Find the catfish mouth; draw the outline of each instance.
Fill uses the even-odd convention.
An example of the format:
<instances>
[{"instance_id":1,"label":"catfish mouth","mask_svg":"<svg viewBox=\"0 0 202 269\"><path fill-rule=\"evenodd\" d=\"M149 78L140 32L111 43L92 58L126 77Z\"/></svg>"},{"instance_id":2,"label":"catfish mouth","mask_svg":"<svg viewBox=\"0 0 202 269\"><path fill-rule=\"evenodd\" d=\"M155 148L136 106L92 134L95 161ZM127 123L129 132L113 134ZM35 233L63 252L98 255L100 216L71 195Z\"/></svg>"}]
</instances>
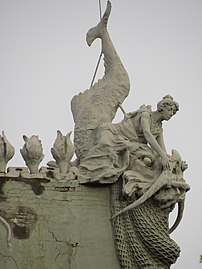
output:
<instances>
[{"instance_id":1,"label":"catfish mouth","mask_svg":"<svg viewBox=\"0 0 202 269\"><path fill-rule=\"evenodd\" d=\"M161 209L166 210L169 212L171 212L174 207L176 203L183 201L185 199L185 195L187 191L189 191L190 188L189 187L187 184L182 186L180 183L180 185L178 184L177 186L176 181L174 184L168 185L165 186L154 194L153 197L157 204Z\"/></svg>"},{"instance_id":2,"label":"catfish mouth","mask_svg":"<svg viewBox=\"0 0 202 269\"><path fill-rule=\"evenodd\" d=\"M176 175L171 172L171 170L164 170L158 178L152 185L142 196L132 203L120 211L113 215L111 219L113 219L125 212L131 210L140 205L150 198L164 187L171 188L178 188L182 194L190 190L190 186L180 177L180 178Z\"/></svg>"}]
</instances>

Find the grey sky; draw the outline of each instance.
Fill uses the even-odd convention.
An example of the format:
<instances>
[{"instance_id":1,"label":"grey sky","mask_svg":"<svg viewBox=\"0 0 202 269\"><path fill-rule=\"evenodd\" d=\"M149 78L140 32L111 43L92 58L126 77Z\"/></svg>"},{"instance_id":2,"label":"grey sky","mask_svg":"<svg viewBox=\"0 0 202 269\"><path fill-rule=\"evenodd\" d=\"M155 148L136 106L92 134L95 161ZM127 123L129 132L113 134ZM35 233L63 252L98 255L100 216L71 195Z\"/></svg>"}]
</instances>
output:
<instances>
[{"instance_id":1,"label":"grey sky","mask_svg":"<svg viewBox=\"0 0 202 269\"><path fill-rule=\"evenodd\" d=\"M0 97L1 103L0 130L4 130L8 138L17 151L9 166L25 166L18 150L23 146L22 135L30 136L35 134L40 136L46 156L42 164L45 165L51 158L50 150L56 137L57 128L65 134L73 129L73 121L70 109L70 101L73 96L89 87L100 51L100 42L96 41L90 48L86 44L85 37L87 30L99 21L99 9L98 0L0 0ZM197 269L202 267L199 263L199 256L202 252L202 238L201 234L202 218L199 211L202 203L200 171L201 159L201 120L199 108L201 107L202 69L202 15L202 0L112 0L112 12L109 23L109 30L117 50L129 74L131 82L131 91L123 106L126 111L134 111L142 104L151 104L154 109L158 101L165 95L169 93L179 102L180 110L172 120L164 124L165 142L169 153L173 148L178 150L189 165L189 169L185 173L186 180L191 186L191 190L187 195L186 206L183 220L178 230L174 232L172 236L179 244L182 250L181 255L177 262L172 268L180 269L191 268ZM101 64L97 78L102 76L103 69ZM122 114L119 110L117 121L122 119ZM102 10L106 5L106 1L102 0Z\"/></svg>"}]
</instances>

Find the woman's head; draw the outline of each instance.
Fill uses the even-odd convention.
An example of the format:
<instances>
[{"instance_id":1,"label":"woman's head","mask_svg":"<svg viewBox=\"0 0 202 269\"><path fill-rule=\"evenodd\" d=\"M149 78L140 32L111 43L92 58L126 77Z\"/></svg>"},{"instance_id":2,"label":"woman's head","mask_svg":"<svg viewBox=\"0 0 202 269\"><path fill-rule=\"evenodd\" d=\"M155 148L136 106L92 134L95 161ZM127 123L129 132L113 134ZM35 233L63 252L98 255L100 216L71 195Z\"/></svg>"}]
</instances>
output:
<instances>
[{"instance_id":1,"label":"woman's head","mask_svg":"<svg viewBox=\"0 0 202 269\"><path fill-rule=\"evenodd\" d=\"M162 100L159 103L158 101L157 107L158 113L159 111L162 115L163 114L165 120L169 120L172 116L176 114L176 113L179 109L179 104L175 101L174 101L172 96L168 95L167 95L165 96L164 96Z\"/></svg>"}]
</instances>

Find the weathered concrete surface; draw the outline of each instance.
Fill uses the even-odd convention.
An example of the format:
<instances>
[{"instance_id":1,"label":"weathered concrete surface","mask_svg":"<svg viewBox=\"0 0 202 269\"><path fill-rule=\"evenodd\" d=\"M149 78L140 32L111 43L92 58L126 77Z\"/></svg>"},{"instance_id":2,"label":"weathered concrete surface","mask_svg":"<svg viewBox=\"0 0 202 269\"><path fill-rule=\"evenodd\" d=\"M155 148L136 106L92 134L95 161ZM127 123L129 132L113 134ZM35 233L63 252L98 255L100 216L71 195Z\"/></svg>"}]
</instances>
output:
<instances>
[{"instance_id":1,"label":"weathered concrete surface","mask_svg":"<svg viewBox=\"0 0 202 269\"><path fill-rule=\"evenodd\" d=\"M61 182L53 181L41 184L45 187L41 195L36 195L31 187L27 182L12 179L8 180L2 186L0 209L0 215L6 219L12 229L12 235L11 239L12 249L9 249L7 245L7 230L5 225L0 221L0 268L3 269L74 269L118 269L119 267L115 251L110 221L109 206L109 191L108 187L96 187L76 186L77 184L70 185L66 182Z\"/></svg>"}]
</instances>

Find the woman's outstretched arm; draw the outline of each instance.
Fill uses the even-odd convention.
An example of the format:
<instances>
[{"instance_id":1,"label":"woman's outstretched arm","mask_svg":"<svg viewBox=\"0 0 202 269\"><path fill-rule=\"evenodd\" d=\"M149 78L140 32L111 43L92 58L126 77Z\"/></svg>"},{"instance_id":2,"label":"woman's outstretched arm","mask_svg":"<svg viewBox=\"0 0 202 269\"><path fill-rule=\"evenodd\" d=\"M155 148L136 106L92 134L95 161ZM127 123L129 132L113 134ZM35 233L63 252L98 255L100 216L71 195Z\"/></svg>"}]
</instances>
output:
<instances>
[{"instance_id":1,"label":"woman's outstretched arm","mask_svg":"<svg viewBox=\"0 0 202 269\"><path fill-rule=\"evenodd\" d=\"M161 157L162 163L164 169L168 169L170 168L169 164L169 160L165 150L160 146L156 139L153 135L150 130L150 114L147 112L143 112L140 121L141 127L145 138L148 143L158 154ZM165 145L164 146L165 148Z\"/></svg>"},{"instance_id":2,"label":"woman's outstretched arm","mask_svg":"<svg viewBox=\"0 0 202 269\"><path fill-rule=\"evenodd\" d=\"M161 148L167 153L167 152L164 141L163 133L159 134L159 135L156 139Z\"/></svg>"}]
</instances>

